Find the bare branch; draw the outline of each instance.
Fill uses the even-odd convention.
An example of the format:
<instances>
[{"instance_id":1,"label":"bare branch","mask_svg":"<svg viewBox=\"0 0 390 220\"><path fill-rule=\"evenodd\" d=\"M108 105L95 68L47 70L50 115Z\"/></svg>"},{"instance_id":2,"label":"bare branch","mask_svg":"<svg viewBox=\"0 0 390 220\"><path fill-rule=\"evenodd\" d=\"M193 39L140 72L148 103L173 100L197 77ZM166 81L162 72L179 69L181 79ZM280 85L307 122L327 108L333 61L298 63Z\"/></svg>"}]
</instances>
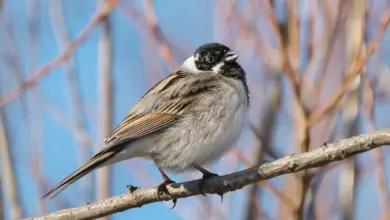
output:
<instances>
[{"instance_id":1,"label":"bare branch","mask_svg":"<svg viewBox=\"0 0 390 220\"><path fill-rule=\"evenodd\" d=\"M315 78L314 95L314 99L313 109L318 105L319 99L318 101L325 79L326 73L328 69L330 60L332 53L338 34L343 22L341 22L342 16L342 10L344 6L346 1L339 1L338 6L338 11L336 19L334 23L333 28L331 22L331 15L330 10L329 3L325 1L320 1L323 7L324 14L326 26L326 30L322 39L322 43L324 52L324 56L321 60L319 67L319 71ZM311 68L307 68L308 70Z\"/></svg>"},{"instance_id":2,"label":"bare branch","mask_svg":"<svg viewBox=\"0 0 390 220\"><path fill-rule=\"evenodd\" d=\"M362 69L365 65L368 58L375 52L379 45L382 36L390 20L390 13L388 13L382 18L380 26L376 32L374 37L368 47L366 51L359 54L350 67L347 72L346 76L341 84L336 90L330 99L326 104L324 108L323 108L318 112L314 112L310 115L308 123L311 126L315 125L319 120L321 120L324 115L332 111L336 107L351 84L355 79L358 75L362 73Z\"/></svg>"},{"instance_id":3,"label":"bare branch","mask_svg":"<svg viewBox=\"0 0 390 220\"><path fill-rule=\"evenodd\" d=\"M11 206L11 219L20 219L22 216L22 209L18 193L17 185L13 166L12 159L8 143L5 129L3 121L3 117L0 113L0 158L2 170L2 174L4 179L4 183L6 190L5 190L10 200Z\"/></svg>"},{"instance_id":4,"label":"bare branch","mask_svg":"<svg viewBox=\"0 0 390 220\"><path fill-rule=\"evenodd\" d=\"M95 28L95 27L99 25L101 21L115 9L117 4L116 5L115 0L111 0L111 4L105 8L100 10L94 14L89 22L85 27L79 35L60 55L48 63L44 65L30 76L25 82L13 89L0 98L0 108L1 108L20 96L24 91L25 89L34 86L42 78L52 70L62 65L66 61L68 60L70 56L76 48L82 44L88 38Z\"/></svg>"},{"instance_id":5,"label":"bare branch","mask_svg":"<svg viewBox=\"0 0 390 220\"><path fill-rule=\"evenodd\" d=\"M98 111L99 121L98 119L99 127L99 139L102 140L108 135L111 130L112 118L112 88L111 90L112 84L111 74L112 62L112 43L111 24L110 20L107 15L102 21L103 27L103 32L99 41L98 46L98 90L99 102L98 106L99 112ZM97 186L95 190L97 200L102 200L109 197L110 191L110 177L111 173L110 171L110 167L104 167L98 171L96 177L96 184ZM101 0L99 7L104 8L109 4L110 0ZM103 218L106 220L109 218Z\"/></svg>"},{"instance_id":6,"label":"bare branch","mask_svg":"<svg viewBox=\"0 0 390 220\"><path fill-rule=\"evenodd\" d=\"M178 65L177 64L174 59L173 54L169 46L169 45L162 35L162 32L160 26L159 28L158 20L153 4L154 3L150 0L145 0L143 1L146 11L146 17L149 30L150 34L154 41L158 46L160 55L162 58L168 65L172 70L176 69Z\"/></svg>"},{"instance_id":7,"label":"bare branch","mask_svg":"<svg viewBox=\"0 0 390 220\"><path fill-rule=\"evenodd\" d=\"M5 218L4 209L3 194L3 189L2 182L3 180L0 176L0 219L4 219Z\"/></svg>"},{"instance_id":8,"label":"bare branch","mask_svg":"<svg viewBox=\"0 0 390 220\"><path fill-rule=\"evenodd\" d=\"M365 134L346 139L333 143L329 143L315 150L304 153L290 155L272 162L260 165L238 172L227 175L210 178L204 185L204 193L228 192L240 189L250 184L282 175L327 165L327 164L345 159L357 154L368 151L383 145L390 145L390 129L376 131L373 133ZM171 184L167 187L169 191L170 195L166 194L158 196L156 187L150 188L139 188L129 193L119 196L112 197L95 203L75 208L66 209L40 217L34 218L29 218L30 220L57 219L65 220L66 219L91 219L108 215L163 200L167 201L176 198L183 198L198 195L200 194L198 186L200 180L196 180L177 184Z\"/></svg>"},{"instance_id":9,"label":"bare branch","mask_svg":"<svg viewBox=\"0 0 390 220\"><path fill-rule=\"evenodd\" d=\"M385 159L382 152L380 148L375 150L375 158L377 170L377 175L376 179L381 200L381 205L383 210L386 210L389 206L389 193L387 187L387 183L386 172L384 162ZM375 85L375 81L371 82L367 80L368 82L365 90L364 99L367 103L368 112L368 126L370 131L376 130L375 115L374 106L376 101L376 95L374 91Z\"/></svg>"},{"instance_id":10,"label":"bare branch","mask_svg":"<svg viewBox=\"0 0 390 220\"><path fill-rule=\"evenodd\" d=\"M77 71L76 60L71 56L66 64L66 82L68 89L70 100L72 107L75 126L75 133L78 134L87 131L85 119L86 118L84 105L80 87L77 81ZM50 19L53 31L55 37L59 48L63 50L71 43L67 28L65 22L63 13L62 2L58 0L49 1L49 11ZM78 153L78 157L81 163L89 159L92 146L92 144L86 142L81 139L76 139ZM91 200L92 198L93 189L91 188L93 181L92 176L84 178L82 182L82 189L84 196L87 200Z\"/></svg>"},{"instance_id":11,"label":"bare branch","mask_svg":"<svg viewBox=\"0 0 390 220\"><path fill-rule=\"evenodd\" d=\"M281 78L278 74L275 84L273 86L273 90L271 98L267 105L268 107L265 112L259 124L263 126L257 130L263 138L260 140L262 144L257 146L253 154L256 158L254 164L260 164L264 158L265 152L264 148L269 148L272 138L274 135L276 124L276 118L280 107L281 99ZM255 184L248 194L248 204L246 216L246 220L256 219L256 211L258 207L256 203L258 195L260 191L260 185Z\"/></svg>"}]
</instances>

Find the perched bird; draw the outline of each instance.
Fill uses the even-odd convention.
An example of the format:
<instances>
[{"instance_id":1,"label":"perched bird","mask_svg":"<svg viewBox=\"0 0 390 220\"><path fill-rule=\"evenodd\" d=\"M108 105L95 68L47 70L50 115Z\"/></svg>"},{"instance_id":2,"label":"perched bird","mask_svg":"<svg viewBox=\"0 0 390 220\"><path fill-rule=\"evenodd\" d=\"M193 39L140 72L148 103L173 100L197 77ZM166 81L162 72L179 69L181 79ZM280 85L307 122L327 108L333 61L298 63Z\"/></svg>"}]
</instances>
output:
<instances>
[{"instance_id":1,"label":"perched bird","mask_svg":"<svg viewBox=\"0 0 390 220\"><path fill-rule=\"evenodd\" d=\"M187 59L175 72L159 82L142 97L137 102L122 122L104 140L105 146L87 162L56 185L47 193L43 197L53 198L70 185L85 175L96 169L121 161L137 157L141 157L153 160L161 173L164 180L158 187L158 193L167 192L166 184L175 183L165 174L164 170L175 172L197 170L203 173L202 182L215 174L201 167L219 159L231 149L240 137L246 117L249 104L249 97L245 71L236 61L239 55L221 43L207 43L197 48L194 54Z\"/></svg>"}]
</instances>

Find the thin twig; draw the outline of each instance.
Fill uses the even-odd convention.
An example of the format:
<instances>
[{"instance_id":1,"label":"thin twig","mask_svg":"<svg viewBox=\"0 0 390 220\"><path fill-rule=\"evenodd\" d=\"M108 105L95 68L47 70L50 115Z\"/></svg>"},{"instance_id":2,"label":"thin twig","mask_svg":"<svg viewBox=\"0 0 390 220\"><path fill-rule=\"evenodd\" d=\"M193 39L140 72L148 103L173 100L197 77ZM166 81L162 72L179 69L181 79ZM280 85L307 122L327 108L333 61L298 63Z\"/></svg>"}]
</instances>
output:
<instances>
[{"instance_id":1,"label":"thin twig","mask_svg":"<svg viewBox=\"0 0 390 220\"><path fill-rule=\"evenodd\" d=\"M269 102L266 106L270 106L266 110L259 125L263 126L258 131L264 139L260 140L261 144L257 145L254 153L255 159L254 164L260 164L264 157L264 148L268 148L274 135L276 127L276 118L280 107L281 99L281 79L280 75L278 75L274 85L273 92L271 98ZM252 201L256 201L260 190L259 184L254 184L252 188L248 193L248 205L245 219L249 220L256 219L257 204Z\"/></svg>"},{"instance_id":2,"label":"thin twig","mask_svg":"<svg viewBox=\"0 0 390 220\"><path fill-rule=\"evenodd\" d=\"M98 46L98 74L99 78L98 82L99 102L98 106L99 112L98 114L99 118L99 136L99 140L103 140L107 136L111 130L112 122L112 82L111 78L112 64L112 45L111 26L109 16L106 16L102 21L103 28L103 32L99 41ZM110 167L103 167L97 171L96 182L96 200L102 200L110 196L110 184L111 176ZM100 0L100 4L99 7L104 8L110 2L107 0ZM109 218L102 218L107 220Z\"/></svg>"},{"instance_id":3,"label":"thin twig","mask_svg":"<svg viewBox=\"0 0 390 220\"><path fill-rule=\"evenodd\" d=\"M349 1L348 8L348 15L346 25L346 38L345 40L346 62L347 67L352 65L361 52L365 47L364 37L365 17L365 0L355 0ZM339 197L340 203L339 207L340 211L341 219L354 219L354 216L356 192L358 185L358 177L360 170L355 159L347 159L344 167L340 170L339 179ZM356 78L353 86L349 87L345 94L346 98L342 107L342 113L343 117L340 126L342 132L340 132L342 138L357 134L358 120L359 92L362 88L360 79L362 74L359 74Z\"/></svg>"},{"instance_id":4,"label":"thin twig","mask_svg":"<svg viewBox=\"0 0 390 220\"><path fill-rule=\"evenodd\" d=\"M238 172L227 175L214 177L210 178L204 183L203 192L208 193L227 192L240 189L250 184L268 179L285 174L291 173L326 165L333 162L342 160L350 157L376 148L380 146L390 144L390 129L385 130L380 130L373 133L365 134L338 141L334 143L329 143L315 150L309 152L287 156L269 163L260 165ZM171 184L167 186L169 194L158 195L157 191L157 187L149 188L138 188L129 193L120 196L116 196L91 204L75 208L66 209L40 217L28 219L38 220L49 219L53 220L58 219L91 219L108 215L152 203L162 201L167 201L176 198L184 198L201 194L198 185L200 180L186 182L175 184Z\"/></svg>"},{"instance_id":5,"label":"thin twig","mask_svg":"<svg viewBox=\"0 0 390 220\"><path fill-rule=\"evenodd\" d=\"M39 145L41 145L40 140L36 140L41 136L37 131L40 130L39 126L41 122L39 115L41 111L36 109L32 110L27 101L27 96L21 96L20 103L20 108L22 116L24 122L24 126L27 130L28 134L27 138L33 147L31 161L32 159L34 169L32 171L32 175L38 183L38 192L46 191L45 186L42 181L42 176L39 170L41 166L37 163L42 160L39 159L41 150L40 151ZM13 27L11 20L7 26L8 39L7 43L8 47L8 53L4 56L9 62L5 64L10 66L11 72L15 77L17 81L20 85L23 81L22 66L20 60L19 51L15 42ZM38 213L46 213L46 205L40 201L38 207ZM34 48L30 48L30 57L36 57L35 55ZM30 58L30 69L35 64L34 58ZM34 38L31 34L29 46L37 43L33 43ZM32 94L35 102L38 91L33 91ZM30 9L33 11L35 10L34 6ZM29 23L34 26L34 22ZM34 27L29 30L34 31ZM34 127L30 126L34 124ZM35 122L31 120L36 120Z\"/></svg>"},{"instance_id":6,"label":"thin twig","mask_svg":"<svg viewBox=\"0 0 390 220\"><path fill-rule=\"evenodd\" d=\"M288 32L288 47L286 53L287 53L288 61L289 62L292 69L292 71L296 73L299 69L300 65L300 57L301 55L300 50L300 46L299 42L300 38L299 33L300 26L300 22L298 17L297 0L291 0L287 2L288 6L288 22L287 26ZM297 76L295 77L299 78L301 77Z\"/></svg>"},{"instance_id":7,"label":"thin twig","mask_svg":"<svg viewBox=\"0 0 390 220\"><path fill-rule=\"evenodd\" d=\"M171 70L177 69L177 64L174 58L172 48L172 43L168 39L163 33L158 23L158 19L154 8L152 0L144 0L143 3L146 10L146 14L141 12L134 6L123 1L119 1L122 7L120 8L125 9L126 14L140 23L139 25L146 30L148 35L150 36L152 40L159 48L159 55L165 62Z\"/></svg>"},{"instance_id":8,"label":"thin twig","mask_svg":"<svg viewBox=\"0 0 390 220\"><path fill-rule=\"evenodd\" d=\"M288 54L288 48L286 48L290 43L291 42L286 42L286 37L283 36L285 32L284 29L286 28L277 20L275 12L276 13L272 5L271 8L268 4L268 7L270 7L268 11L269 13L269 18L271 22L274 31L279 43L279 49L282 62L282 67L287 78L290 82L293 88L294 95L299 106L304 106L302 102L301 95L300 81L300 77L298 74L291 65ZM293 6L291 9L294 8Z\"/></svg>"},{"instance_id":9,"label":"thin twig","mask_svg":"<svg viewBox=\"0 0 390 220\"><path fill-rule=\"evenodd\" d=\"M309 76L309 71L311 67L315 65L315 56L314 51L318 51L317 46L314 41L316 30L315 26L317 19L316 19L318 15L318 0L312 0L310 4L310 12L308 18L308 29L306 39L304 45L304 49L308 50L307 51L306 53L308 54L307 60L307 64L305 66L305 71L302 76L306 80ZM324 35L326 36L326 32Z\"/></svg>"},{"instance_id":10,"label":"thin twig","mask_svg":"<svg viewBox=\"0 0 390 220\"><path fill-rule=\"evenodd\" d=\"M2 171L2 175L3 175L6 194L8 196L11 206L10 213L11 219L22 219L22 209L19 197L19 194L13 164L12 158L10 150L7 139L7 137L3 121L3 116L1 112L0 113L0 159Z\"/></svg>"},{"instance_id":11,"label":"thin twig","mask_svg":"<svg viewBox=\"0 0 390 220\"><path fill-rule=\"evenodd\" d=\"M173 54L170 48L168 43L164 40L161 29L158 24L158 19L153 5L152 0L143 0L146 11L146 15L148 27L149 32L152 38L158 46L160 55L164 61L168 64L172 71L173 70L177 68L177 64L173 56Z\"/></svg>"},{"instance_id":12,"label":"thin twig","mask_svg":"<svg viewBox=\"0 0 390 220\"><path fill-rule=\"evenodd\" d=\"M70 99L73 112L73 116L75 123L75 129L77 134L87 131L85 119L86 118L83 101L82 100L82 95L79 88L77 80L77 71L76 62L74 58L70 57L66 64L66 74L67 78L66 82L68 89ZM52 26L55 37L59 48L63 50L71 43L66 25L65 24L62 6L60 0L49 1L49 14L51 18ZM92 145L82 139L77 138L76 140L77 144L79 163L83 163L89 159L90 154ZM92 186L93 181L92 176L89 176L84 178L82 182L82 191L86 200L90 201L93 199L92 195L93 191Z\"/></svg>"},{"instance_id":13,"label":"thin twig","mask_svg":"<svg viewBox=\"0 0 390 220\"><path fill-rule=\"evenodd\" d=\"M382 17L380 26L376 32L373 39L369 45L366 51L359 54L356 59L348 70L345 77L344 77L343 81L333 94L330 99L326 102L325 106L318 112L314 112L309 116L309 120L308 122L309 126L315 125L318 121L322 119L324 115L332 111L342 98L345 92L358 75L362 73L362 69L370 55L374 53L378 47L382 36L390 20L390 14L388 12Z\"/></svg>"},{"instance_id":14,"label":"thin twig","mask_svg":"<svg viewBox=\"0 0 390 220\"><path fill-rule=\"evenodd\" d=\"M272 68L272 70L279 70L281 67L280 52L265 41L263 37L257 32L253 25L248 22L239 11L236 5L232 4L231 8L231 12L226 20L232 20L232 22L236 23L239 28L239 32L243 32L251 35L254 39L254 48L263 58L263 62ZM226 4L226 2L223 3Z\"/></svg>"},{"instance_id":15,"label":"thin twig","mask_svg":"<svg viewBox=\"0 0 390 220\"><path fill-rule=\"evenodd\" d=\"M376 179L377 183L379 192L380 190L381 204L382 208L385 212L389 207L389 193L387 187L387 181L385 167L383 162L384 160L383 154L381 149L379 148L375 150L375 158L377 173L377 177ZM368 103L367 107L368 111L368 126L370 131L372 131L376 130L375 113L374 108L376 101L376 97L374 89L375 87L375 81L371 81L371 82L367 80L369 84L365 87L369 97L365 96L365 99Z\"/></svg>"},{"instance_id":16,"label":"thin twig","mask_svg":"<svg viewBox=\"0 0 390 220\"><path fill-rule=\"evenodd\" d=\"M293 104L296 115L296 123L294 123L298 128L296 130L299 144L300 152L306 152L309 150L310 142L310 128L307 123L309 114L308 110L305 106L303 101L301 83L301 78L298 73L299 69L299 60L298 58L300 53L298 44L299 40L299 30L297 10L296 11L297 1L289 1L288 6L288 22L287 27L283 24L276 20L275 9L270 8L270 19L274 29L278 31L277 35L280 40L280 51L282 59L282 64L284 72L292 87L295 100ZM297 220L302 219L307 189L310 181L307 171L303 171L298 184L298 194L297 198L298 202L298 207L293 210L293 218ZM286 187L286 191L293 185L287 182ZM287 37L283 36L286 34L285 28L287 28Z\"/></svg>"},{"instance_id":17,"label":"thin twig","mask_svg":"<svg viewBox=\"0 0 390 220\"><path fill-rule=\"evenodd\" d=\"M165 57L165 60L168 65L171 68L175 66L174 60L169 60L174 58L173 57L173 51L183 56L187 55L189 53L186 53L184 49L178 46L178 42L171 39L162 32L159 26L157 26L157 31L156 29L154 33L155 35L154 36L157 40L163 44L167 45L169 50L167 54L168 54L169 57ZM129 17L137 21L138 27L142 29L146 29L146 31L149 31L149 35L150 34L154 34L150 32L150 30L151 30L148 23L148 19L145 14L136 8L133 4L129 4L124 1L120 0L120 6L121 11L125 12L126 17Z\"/></svg>"},{"instance_id":18,"label":"thin twig","mask_svg":"<svg viewBox=\"0 0 390 220\"><path fill-rule=\"evenodd\" d=\"M327 1L320 1L323 7L326 30L325 31L322 45L324 49L324 57L319 65L319 70L317 75L315 79L314 94L314 98L313 109L317 107L319 98L323 87L324 81L329 64L333 49L339 32L343 22L341 21L342 15L342 10L344 6L346 1L339 1L338 10L337 16L334 24L332 29L330 8ZM314 61L313 64L314 66Z\"/></svg>"},{"instance_id":19,"label":"thin twig","mask_svg":"<svg viewBox=\"0 0 390 220\"><path fill-rule=\"evenodd\" d=\"M46 64L35 72L23 83L2 96L0 99L0 108L2 108L21 95L26 89L31 87L38 83L40 79L47 75L50 71L62 65L66 61L68 60L70 56L77 47L84 43L86 39L90 36L94 29L100 24L101 20L111 13L115 9L117 4L115 0L110 0L111 3L105 8L96 12L91 18L87 25L85 27L72 43L54 59Z\"/></svg>"},{"instance_id":20,"label":"thin twig","mask_svg":"<svg viewBox=\"0 0 390 220\"><path fill-rule=\"evenodd\" d=\"M0 219L5 219L4 206L4 204L3 199L4 201L3 192L3 180L1 176L0 177Z\"/></svg>"},{"instance_id":21,"label":"thin twig","mask_svg":"<svg viewBox=\"0 0 390 220\"><path fill-rule=\"evenodd\" d=\"M32 103L29 109L29 119L30 121L28 129L30 134L30 138L29 142L31 145L31 161L33 169L33 175L37 182L37 191L40 196L47 190L45 184L42 182L44 174L43 167L43 161L42 157L43 151L43 119L42 115L41 106L36 104L37 100L35 98L39 88L33 87L31 88L32 100L31 98ZM37 0L29 1L28 10L28 16L27 20L28 26L28 45L27 49L28 55L28 72L33 72L37 65L38 55L38 46L39 18L39 9ZM37 205L37 212L42 214L47 213L47 204L42 200L40 200Z\"/></svg>"}]
</instances>

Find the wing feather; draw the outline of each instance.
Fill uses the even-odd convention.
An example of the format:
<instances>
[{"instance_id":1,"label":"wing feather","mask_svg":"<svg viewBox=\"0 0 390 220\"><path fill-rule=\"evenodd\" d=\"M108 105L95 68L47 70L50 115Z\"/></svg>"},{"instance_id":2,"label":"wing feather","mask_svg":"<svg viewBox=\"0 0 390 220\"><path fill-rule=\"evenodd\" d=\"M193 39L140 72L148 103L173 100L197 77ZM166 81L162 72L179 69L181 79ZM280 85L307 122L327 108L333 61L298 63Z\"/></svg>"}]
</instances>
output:
<instances>
[{"instance_id":1,"label":"wing feather","mask_svg":"<svg viewBox=\"0 0 390 220\"><path fill-rule=\"evenodd\" d=\"M114 130L109 134L105 140L107 147L99 152L93 156L93 158L112 150L117 151L117 146L119 146L123 143L139 138L157 131L174 123L179 117L178 115L163 113L152 112L145 114L136 116L130 115Z\"/></svg>"},{"instance_id":2,"label":"wing feather","mask_svg":"<svg viewBox=\"0 0 390 220\"><path fill-rule=\"evenodd\" d=\"M191 107L191 106L196 100L196 93L203 91L206 87L210 88L215 85L202 84L197 80L193 79L193 82L188 82L188 79L185 73L179 71L162 80L147 92L135 105L126 117L105 139L105 143L109 148L154 132L172 124L179 119L185 110ZM214 76L211 80L209 79L205 81L215 81Z\"/></svg>"}]
</instances>

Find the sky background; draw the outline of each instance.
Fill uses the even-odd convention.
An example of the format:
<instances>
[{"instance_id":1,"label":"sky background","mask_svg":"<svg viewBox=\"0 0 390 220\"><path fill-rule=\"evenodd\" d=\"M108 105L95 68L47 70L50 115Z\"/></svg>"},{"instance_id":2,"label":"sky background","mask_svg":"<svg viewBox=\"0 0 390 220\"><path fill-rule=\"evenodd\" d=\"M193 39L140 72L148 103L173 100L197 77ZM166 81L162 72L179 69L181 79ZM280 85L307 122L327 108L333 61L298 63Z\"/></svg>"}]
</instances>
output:
<instances>
[{"instance_id":1,"label":"sky background","mask_svg":"<svg viewBox=\"0 0 390 220\"><path fill-rule=\"evenodd\" d=\"M31 118L29 126L21 110L20 101L14 101L4 108L4 112L9 143L11 150L24 216L36 216L39 212L40 187L51 187L87 160L79 156L78 146L73 134L64 124L72 124L72 108L67 83L66 69L64 65L49 73L38 83L35 96L30 90L23 98L28 100L29 106L38 117ZM182 51L174 53L176 62L180 63L194 51L196 47L206 42L221 41L238 50L242 55L241 62L248 73L248 79L253 100L259 100L251 106L251 120L258 120L261 108L267 101L272 89L272 85L267 85L266 80L269 76L265 72L264 58L253 52L250 42L235 42L228 38L221 36L223 26L219 11L226 6L222 1L202 0L190 1L172 0L168 1L154 0L154 6L162 32ZM113 51L112 57L113 127L119 123L138 99L155 83L170 73L170 68L162 62L158 54L157 45L153 44L143 28L122 9L118 9L111 14ZM38 23L35 58L37 63L31 62L29 37L30 8L33 1L9 0L5 2L0 21L0 54L0 94L4 95L18 85L14 75L12 65L5 54L13 51L19 59L21 72L27 78L38 68L57 57L62 50L58 45L54 35L47 1L39 0L35 11ZM243 190L226 194L223 204L219 203L219 196L209 195L205 198L193 198L180 199L175 209L170 211L171 202L155 203L112 215L112 219L195 219L207 217L198 207L213 206L213 216L217 219L240 219L247 205L248 187ZM96 28L86 41L72 54L76 64L77 80L85 110L85 119L88 133L97 143L98 123L98 55L97 45L102 28ZM161 180L157 169L149 162L138 159L113 165L111 195L118 195L126 193L126 185L130 184L145 187L157 186ZM375 172L365 172L360 176L355 211L356 220L369 219L382 213L379 203ZM69 0L61 1L67 29L72 39L76 37L88 22L98 6L96 1L84 1ZM282 156L295 152L295 148L285 147L292 144L292 122L290 118L289 99L287 94L277 117L278 126L272 143L276 151ZM52 212L60 208L80 206L86 201L93 202L94 198L84 190L93 190L94 184L88 189L83 188L81 180L66 190L57 198L46 203L48 211ZM211 168L214 172L223 174L240 170L247 166L237 162L237 158L230 155ZM278 202L274 195L265 189L259 198L261 209L273 217L278 210ZM377 128L389 127L390 103L385 101L375 104ZM247 126L238 145L249 157L254 152L252 148L255 142L252 134ZM337 186L331 184L339 180L329 178L321 184L329 184L328 195L324 201L331 204L337 201ZM269 27L263 15L258 15L257 30L274 43L268 32ZM363 164L362 169L370 170L373 165L373 154L358 157L359 164ZM43 180L38 181L34 174L34 157L38 157L41 163ZM171 178L177 181L199 178L200 174L193 173L184 175L170 174ZM373 18L367 29L366 35L370 36L377 26L378 18ZM389 62L387 43L381 51L384 67ZM276 188L283 189L283 176L270 181ZM134 1L126 0L127 4L133 4L142 11L144 6L141 0ZM307 5L306 1L300 1L301 16L305 16ZM5 217L10 220L9 202L5 201ZM366 132L365 119L361 119L359 133ZM373 8L384 8L384 1L374 1ZM237 1L238 10L248 10L247 6ZM284 81L284 93L288 93L289 85ZM390 164L389 158L385 156L384 163L387 168ZM331 170L329 176L337 176L338 171ZM339 219L336 210L334 215L328 214L333 219ZM38 147L31 146L31 140L37 141ZM234 28L229 30L234 35L238 35ZM327 90L334 90L331 83ZM95 150L90 149L88 153L92 154ZM340 81L335 77L335 83ZM284 18L280 12L279 17ZM10 37L9 30L13 33Z\"/></svg>"}]
</instances>

